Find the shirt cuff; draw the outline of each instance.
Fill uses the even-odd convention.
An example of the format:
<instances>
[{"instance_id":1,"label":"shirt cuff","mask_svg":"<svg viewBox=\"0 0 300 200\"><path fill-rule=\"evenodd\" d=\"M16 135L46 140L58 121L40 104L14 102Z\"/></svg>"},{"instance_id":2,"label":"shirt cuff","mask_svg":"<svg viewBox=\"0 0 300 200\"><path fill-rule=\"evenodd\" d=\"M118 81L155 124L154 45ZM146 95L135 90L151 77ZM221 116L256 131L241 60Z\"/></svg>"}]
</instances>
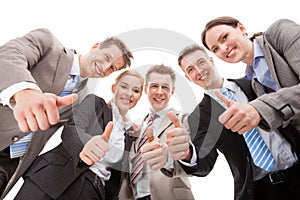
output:
<instances>
[{"instance_id":1,"label":"shirt cuff","mask_svg":"<svg viewBox=\"0 0 300 200\"><path fill-rule=\"evenodd\" d=\"M191 167L196 165L197 163L197 157L195 147L193 144L193 143L190 142L190 147L193 147L191 148L192 150L192 157L190 162L189 163L181 160L178 160L180 163L186 166Z\"/></svg>"},{"instance_id":2,"label":"shirt cuff","mask_svg":"<svg viewBox=\"0 0 300 200\"><path fill-rule=\"evenodd\" d=\"M4 106L8 105L12 110L14 105L12 101L11 103L11 98L18 92L27 89L35 89L41 91L41 90L35 83L25 82L21 82L12 85L5 89L0 92L0 101L3 105Z\"/></svg>"}]
</instances>

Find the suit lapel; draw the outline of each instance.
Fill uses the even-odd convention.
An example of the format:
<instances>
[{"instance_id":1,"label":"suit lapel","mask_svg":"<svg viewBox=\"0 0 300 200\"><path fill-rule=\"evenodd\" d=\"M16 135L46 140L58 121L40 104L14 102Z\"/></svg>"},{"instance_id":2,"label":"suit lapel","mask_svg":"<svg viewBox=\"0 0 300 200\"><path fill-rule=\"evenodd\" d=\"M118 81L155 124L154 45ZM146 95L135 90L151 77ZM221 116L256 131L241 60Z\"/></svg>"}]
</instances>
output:
<instances>
[{"instance_id":1,"label":"suit lapel","mask_svg":"<svg viewBox=\"0 0 300 200\"><path fill-rule=\"evenodd\" d=\"M61 55L57 66L57 70L54 78L53 85L53 90L55 94L59 94L62 90L63 91L65 84L68 78L68 76L71 70L72 64L73 66L74 56L74 50L65 49L63 53Z\"/></svg>"},{"instance_id":2,"label":"suit lapel","mask_svg":"<svg viewBox=\"0 0 300 200\"><path fill-rule=\"evenodd\" d=\"M158 130L154 132L156 133L154 133L156 137L160 138L162 134L163 132L164 134L164 131L172 125L172 123L167 116L168 115L165 115L163 121L159 125L157 129ZM173 111L178 117L179 113L177 110L176 110L172 108L168 111Z\"/></svg>"}]
</instances>

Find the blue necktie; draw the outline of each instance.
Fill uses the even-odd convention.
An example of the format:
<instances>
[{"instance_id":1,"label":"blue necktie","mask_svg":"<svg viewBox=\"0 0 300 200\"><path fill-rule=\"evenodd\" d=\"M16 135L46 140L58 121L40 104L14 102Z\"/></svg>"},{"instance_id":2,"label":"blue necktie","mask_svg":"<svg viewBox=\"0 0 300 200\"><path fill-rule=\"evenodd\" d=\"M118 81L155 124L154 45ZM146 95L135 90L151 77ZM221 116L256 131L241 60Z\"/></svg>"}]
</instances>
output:
<instances>
[{"instance_id":1,"label":"blue necktie","mask_svg":"<svg viewBox=\"0 0 300 200\"><path fill-rule=\"evenodd\" d=\"M32 132L31 132L27 134L27 135L11 145L10 146L10 158L15 158L23 156L27 150L29 146L30 141L34 133ZM69 79L64 89L60 94L61 97L71 94L73 90L76 86L80 79L81 78L77 75L70 75Z\"/></svg>"},{"instance_id":2,"label":"blue necktie","mask_svg":"<svg viewBox=\"0 0 300 200\"><path fill-rule=\"evenodd\" d=\"M257 131L255 127L254 129L250 130L244 134L243 135L251 155L254 163L257 166L267 171L271 171L275 165L275 161L270 151L261 137ZM232 92L226 88L221 88L221 92L230 99L234 101L236 101L236 100Z\"/></svg>"}]
</instances>

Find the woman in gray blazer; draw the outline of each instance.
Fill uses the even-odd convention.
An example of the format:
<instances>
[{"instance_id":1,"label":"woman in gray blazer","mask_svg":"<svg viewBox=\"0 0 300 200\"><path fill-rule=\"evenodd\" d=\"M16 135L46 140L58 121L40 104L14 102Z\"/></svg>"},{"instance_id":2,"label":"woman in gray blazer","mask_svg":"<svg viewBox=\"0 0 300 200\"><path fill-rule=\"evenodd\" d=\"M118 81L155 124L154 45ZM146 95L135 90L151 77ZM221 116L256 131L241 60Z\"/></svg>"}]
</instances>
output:
<instances>
[{"instance_id":1,"label":"woman in gray blazer","mask_svg":"<svg viewBox=\"0 0 300 200\"><path fill-rule=\"evenodd\" d=\"M258 125L267 130L274 130L278 128L284 128L291 124L297 131L288 131L281 133L291 145L293 151L297 154L298 160L300 157L299 149L300 145L300 106L299 98L300 92L300 59L299 55L300 45L300 26L291 20L285 19L281 19L272 24L266 31L255 34L250 38L248 38L245 26L235 18L224 16L213 19L207 23L202 34L202 42L204 46L225 62L232 63L244 62L247 66L246 71L246 78L252 79L252 86L255 92L259 97L248 104L240 104L231 102L232 106L229 107L227 111L220 115L219 120L229 129L240 134L242 134ZM299 161L291 167L264 178L259 183L255 183L255 199L259 198L266 199L280 199L284 198L291 199L288 195L293 194L299 198L300 194L288 190L298 191L300 188L300 170ZM224 102L230 102L230 99L222 98Z\"/></svg>"}]
</instances>

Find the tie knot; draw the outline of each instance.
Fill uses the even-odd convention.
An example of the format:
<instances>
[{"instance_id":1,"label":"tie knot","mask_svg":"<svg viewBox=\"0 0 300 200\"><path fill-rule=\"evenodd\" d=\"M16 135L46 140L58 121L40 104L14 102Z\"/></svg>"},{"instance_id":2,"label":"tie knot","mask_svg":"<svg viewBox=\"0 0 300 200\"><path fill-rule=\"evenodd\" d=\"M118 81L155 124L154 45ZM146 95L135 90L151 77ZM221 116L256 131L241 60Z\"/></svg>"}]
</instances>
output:
<instances>
[{"instance_id":1,"label":"tie knot","mask_svg":"<svg viewBox=\"0 0 300 200\"><path fill-rule=\"evenodd\" d=\"M232 91L231 91L227 88L221 88L221 90L220 90L222 94L229 98L230 99L234 101L236 101L236 100Z\"/></svg>"},{"instance_id":2,"label":"tie knot","mask_svg":"<svg viewBox=\"0 0 300 200\"><path fill-rule=\"evenodd\" d=\"M150 126L153 122L153 121L160 116L156 115L158 114L152 113L150 115L149 113L148 122L147 120L147 125Z\"/></svg>"}]
</instances>

